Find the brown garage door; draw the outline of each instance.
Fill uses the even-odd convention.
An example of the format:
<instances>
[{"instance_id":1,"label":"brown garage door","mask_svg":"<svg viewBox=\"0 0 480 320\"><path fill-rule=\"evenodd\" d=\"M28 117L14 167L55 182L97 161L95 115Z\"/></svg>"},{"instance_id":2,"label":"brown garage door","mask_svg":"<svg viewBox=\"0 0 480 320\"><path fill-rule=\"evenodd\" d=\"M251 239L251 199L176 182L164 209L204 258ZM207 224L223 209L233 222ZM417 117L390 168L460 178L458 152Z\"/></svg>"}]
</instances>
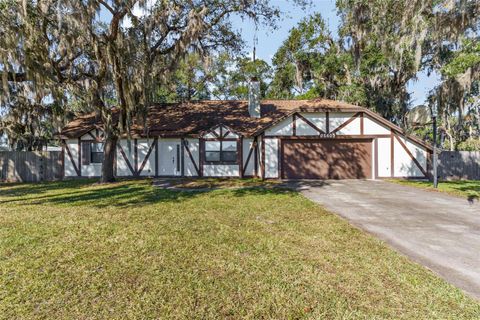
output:
<instances>
[{"instance_id":1,"label":"brown garage door","mask_svg":"<svg viewBox=\"0 0 480 320\"><path fill-rule=\"evenodd\" d=\"M335 139L328 140L283 140L282 145L282 177L288 179L354 179L371 178L372 166L371 162L372 154L372 139L347 139L343 140Z\"/></svg>"}]
</instances>

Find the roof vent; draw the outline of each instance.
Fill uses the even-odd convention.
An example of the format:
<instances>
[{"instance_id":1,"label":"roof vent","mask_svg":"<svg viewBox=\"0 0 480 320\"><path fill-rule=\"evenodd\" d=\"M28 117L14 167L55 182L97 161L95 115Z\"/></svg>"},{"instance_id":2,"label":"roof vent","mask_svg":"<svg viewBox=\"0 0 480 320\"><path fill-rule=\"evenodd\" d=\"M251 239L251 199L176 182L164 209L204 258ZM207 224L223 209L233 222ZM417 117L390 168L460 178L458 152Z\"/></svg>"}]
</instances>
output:
<instances>
[{"instance_id":1,"label":"roof vent","mask_svg":"<svg viewBox=\"0 0 480 320\"><path fill-rule=\"evenodd\" d=\"M250 116L255 118L259 118L261 117L260 106L260 83L257 78L253 77L249 83L249 94L248 96L249 108L248 108Z\"/></svg>"}]
</instances>

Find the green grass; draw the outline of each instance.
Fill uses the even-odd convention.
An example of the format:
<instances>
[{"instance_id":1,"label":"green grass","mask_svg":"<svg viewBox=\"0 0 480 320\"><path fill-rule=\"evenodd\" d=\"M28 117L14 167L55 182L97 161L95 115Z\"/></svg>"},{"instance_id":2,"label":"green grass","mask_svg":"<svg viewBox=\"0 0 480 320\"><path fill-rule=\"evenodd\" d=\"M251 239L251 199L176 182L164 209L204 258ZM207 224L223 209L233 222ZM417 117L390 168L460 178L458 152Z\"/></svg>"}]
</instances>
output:
<instances>
[{"instance_id":1,"label":"green grass","mask_svg":"<svg viewBox=\"0 0 480 320\"><path fill-rule=\"evenodd\" d=\"M152 187L149 180L95 186L87 181L71 181L54 183L9 185L0 186L0 319L214 319L264 318L279 319L473 319L480 317L480 305L424 268L396 253L381 242L357 229L294 192L269 188L219 190L200 193L167 191Z\"/></svg>"},{"instance_id":2,"label":"green grass","mask_svg":"<svg viewBox=\"0 0 480 320\"><path fill-rule=\"evenodd\" d=\"M231 178L204 178L200 179L196 178L180 178L170 179L159 179L159 183L167 183L170 187L178 189L194 189L217 188L221 188L225 189L229 188L262 187L274 187L280 184L280 180L263 180L256 178L233 179Z\"/></svg>"},{"instance_id":3,"label":"green grass","mask_svg":"<svg viewBox=\"0 0 480 320\"><path fill-rule=\"evenodd\" d=\"M407 180L395 180L393 179L389 181L405 185L417 187L428 190L432 191L436 191L443 192L453 195L467 198L473 200L478 200L480 197L480 180L472 181L474 180L450 181L441 181L438 185L438 189L435 189L432 182L427 181Z\"/></svg>"}]
</instances>

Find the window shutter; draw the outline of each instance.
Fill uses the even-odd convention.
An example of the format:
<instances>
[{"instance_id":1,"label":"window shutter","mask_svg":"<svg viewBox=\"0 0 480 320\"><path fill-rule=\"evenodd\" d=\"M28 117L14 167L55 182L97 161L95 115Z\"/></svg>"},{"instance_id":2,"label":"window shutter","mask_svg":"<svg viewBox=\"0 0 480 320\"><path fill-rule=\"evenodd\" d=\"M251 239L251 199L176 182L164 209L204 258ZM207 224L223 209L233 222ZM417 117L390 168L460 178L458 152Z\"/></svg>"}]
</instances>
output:
<instances>
[{"instance_id":1,"label":"window shutter","mask_svg":"<svg viewBox=\"0 0 480 320\"><path fill-rule=\"evenodd\" d=\"M90 164L91 152L91 147L90 142L86 141L88 142L83 142L81 143L82 149L81 151L82 165L88 165Z\"/></svg>"}]
</instances>

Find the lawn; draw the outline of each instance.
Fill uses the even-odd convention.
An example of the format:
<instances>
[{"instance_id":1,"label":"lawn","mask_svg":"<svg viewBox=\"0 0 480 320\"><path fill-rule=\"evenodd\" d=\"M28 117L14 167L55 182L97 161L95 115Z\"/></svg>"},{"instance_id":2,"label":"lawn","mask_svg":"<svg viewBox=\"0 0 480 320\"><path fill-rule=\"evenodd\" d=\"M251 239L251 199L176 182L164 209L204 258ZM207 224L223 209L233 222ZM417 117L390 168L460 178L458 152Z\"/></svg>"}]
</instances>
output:
<instances>
[{"instance_id":1,"label":"lawn","mask_svg":"<svg viewBox=\"0 0 480 320\"><path fill-rule=\"evenodd\" d=\"M472 319L480 317L480 305L432 273L391 250L383 243L357 229L294 192L271 187L260 188L216 190L208 192L175 192L152 187L150 181L144 180L105 185L95 185L87 181L71 181L55 183L8 185L0 186L0 317L4 319L151 319L155 318L176 319L250 318L293 319Z\"/></svg>"},{"instance_id":2,"label":"lawn","mask_svg":"<svg viewBox=\"0 0 480 320\"><path fill-rule=\"evenodd\" d=\"M474 180L452 181L440 181L438 185L438 189L433 188L433 183L428 181L408 180L389 180L389 181L405 185L417 187L432 191L436 191L443 192L453 195L467 198L471 200L479 200L480 196L480 180L472 181Z\"/></svg>"}]
</instances>

